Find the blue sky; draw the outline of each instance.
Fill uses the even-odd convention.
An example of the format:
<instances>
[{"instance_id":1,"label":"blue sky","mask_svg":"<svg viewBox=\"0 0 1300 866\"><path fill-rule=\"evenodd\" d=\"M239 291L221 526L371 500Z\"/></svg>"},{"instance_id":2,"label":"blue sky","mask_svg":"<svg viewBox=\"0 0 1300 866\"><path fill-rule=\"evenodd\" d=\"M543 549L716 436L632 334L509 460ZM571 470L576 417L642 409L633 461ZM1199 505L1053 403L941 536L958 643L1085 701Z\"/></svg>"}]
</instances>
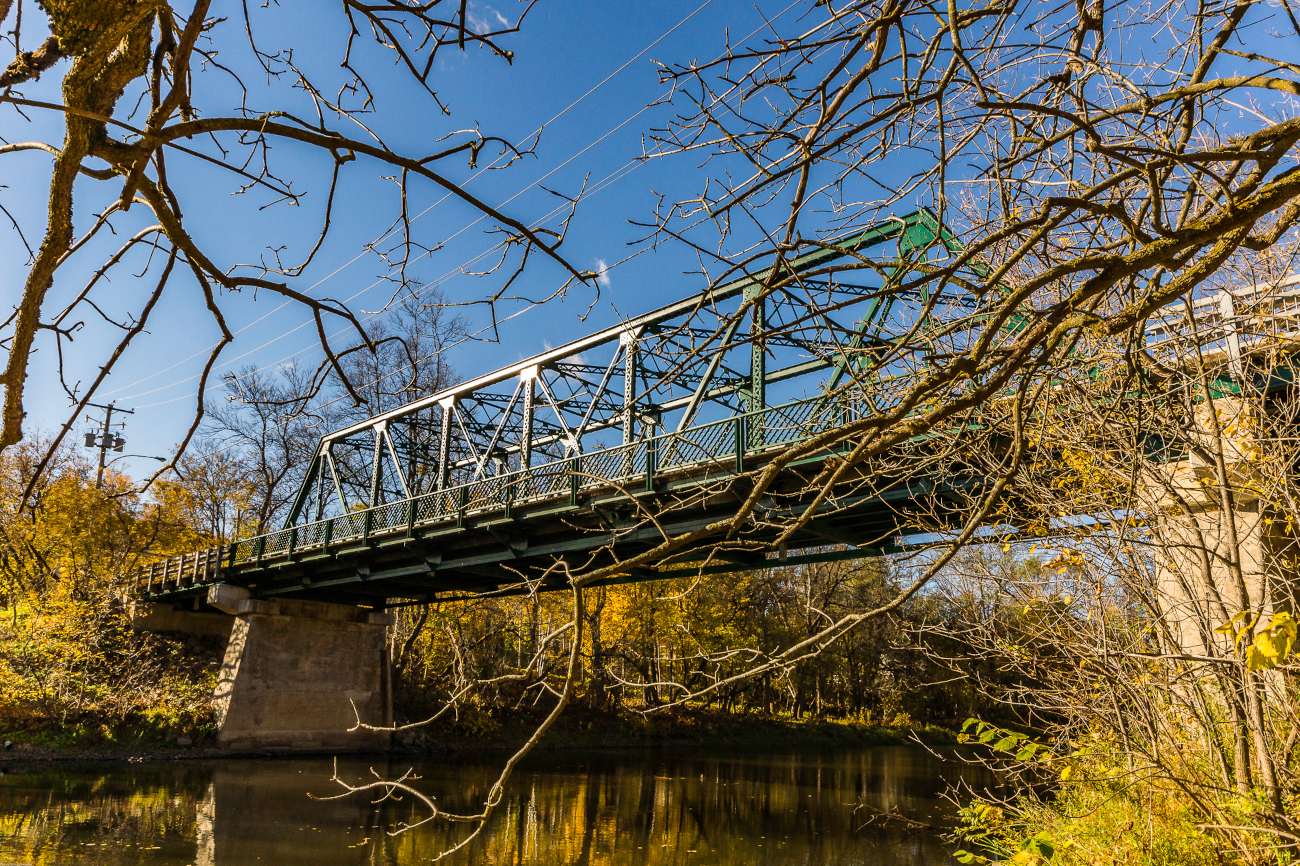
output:
<instances>
[{"instance_id":1,"label":"blue sky","mask_svg":"<svg viewBox=\"0 0 1300 866\"><path fill-rule=\"evenodd\" d=\"M681 245L635 246L657 201L689 197L705 175L698 154L638 163L649 131L672 117L653 60L678 63L717 58L728 37L734 45L764 31L766 18L795 32L806 5L784 0L689 0L678 4L539 0L518 34L501 40L515 55L513 66L479 49L441 52L432 83L453 113L448 117L382 51L360 48L357 58L378 97L378 111L363 117L398 151L418 156L435 150L440 136L476 125L486 134L522 141L545 124L535 153L503 171L472 172L460 158L438 165L445 175L521 220L533 222L563 202L540 185L572 195L586 182L592 191L571 223L563 253L578 268L611 266L599 292L579 286L564 300L529 310L506 306L498 342L480 341L460 347L451 360L462 377L477 375L699 290L705 282ZM327 186L329 163L319 152L289 143L275 144L272 161L305 194L299 207L276 204L260 189L238 194L239 179L174 150L167 154L169 173L198 243L223 267L256 260L282 244L287 260L300 257L314 242ZM192 417L199 372L218 334L192 278L181 274L96 399L136 410L126 426L127 452L163 456L183 436ZM397 212L396 188L381 167L363 159L345 166L330 234L312 265L291 283L295 289L346 301L362 315L382 308L392 292L383 262L365 247L385 233ZM416 242L439 251L417 259L407 273L439 288L449 301L472 302L500 283L464 275L496 241L475 211L428 182L415 182L410 202ZM308 315L276 295L248 292L220 299L236 338L214 372L214 387L223 372L248 366L271 370L293 363L315 365L322 359ZM253 10L254 33L265 51L293 46L293 61L331 95L347 78L338 67L348 29L339 5L298 1ZM308 116L311 105L288 81L268 83L255 65L243 38L239 3L217 0L211 14L228 19L215 30L219 60L240 73L254 109L287 108ZM51 159L43 152L7 154L0 163L0 204L19 217L33 247L41 238ZM135 207L61 269L47 303L47 319L63 306L124 239L152 222L145 208ZM53 342L44 331L28 385L28 432L57 430L71 405L57 382ZM84 309L68 321L86 320L71 346L72 379L88 383L116 340L117 332ZM139 309L153 285L153 273L137 279L145 259L138 255L117 269L97 298L110 315ZM57 113L0 108L0 133L6 141L61 141L62 125ZM0 299L11 305L20 296L27 254L16 233L0 228ZM232 111L242 94L226 75L210 67L195 77L198 104L210 115ZM79 233L120 190L120 185L82 180L76 190ZM523 295L545 298L564 278L556 265L539 259L515 287ZM472 19L514 21L525 6L513 0L470 3ZM23 91L28 98L56 100L63 67ZM1275 24L1251 35L1276 52ZM474 329L488 324L485 308L465 308ZM142 473L157 465L128 458L117 465ZM327 324L346 341L346 327L337 319ZM27 33L24 47L33 47L40 34Z\"/></svg>"},{"instance_id":2,"label":"blue sky","mask_svg":"<svg viewBox=\"0 0 1300 866\"><path fill-rule=\"evenodd\" d=\"M570 226L564 254L580 269L610 265L597 305L594 291L579 286L566 300L527 311L500 327L500 341L462 346L452 362L467 377L581 336L624 315L645 311L703 287L702 278L682 273L696 266L678 247L646 252L620 265L645 231L628 221L648 219L659 194L683 195L698 176L693 156L638 164L647 131L666 122L672 106L647 107L665 94L652 60L679 62L717 57L729 27L733 41L764 25L753 3L720 0L662 3L540 2L524 21L523 32L502 41L516 55L512 66L482 50L441 53L432 83L453 114L442 116L431 98L389 67L387 57L369 50L365 68L379 97L378 113L367 118L397 151L432 152L440 135L477 124L483 132L520 141L546 123L535 154L502 171L471 173L460 157L440 167L476 194L522 219L534 220L563 202L534 184L573 194L584 182L595 188ZM129 453L166 455L188 426L206 352L219 335L191 278L181 275L95 400L136 409L126 426ZM171 152L168 169L198 243L224 265L258 260L271 244L285 244L287 259L310 248L325 196L328 160L292 145L277 145L271 157L305 194L300 207L260 208L272 198L256 190L232 196L239 183L227 173ZM395 187L374 163L346 166L332 228L322 251L293 287L342 300L362 312L378 310L393 292L381 261L363 248L382 235L397 212ZM450 301L482 298L489 282L458 273L495 243L470 207L450 199L430 183L415 183L411 203L417 241L442 250L419 259L408 273L438 286ZM315 365L321 358L309 316L270 293L221 299L237 342L226 349L217 373L249 365L270 369L295 362ZM337 6L294 3L254 12L255 33L264 50L292 43L295 62L326 88L344 80L337 68L347 27ZM35 153L5 157L0 202L16 215L41 213L47 194L49 157ZM212 14L231 16L217 31L222 61L239 71L249 89L249 104L262 110L285 105L286 84L267 87L240 41L238 6L216 3ZM115 220L116 235L96 239L74 265L60 270L46 315L75 295L93 270L131 233L151 223L143 206ZM71 406L54 375L53 341L43 338L29 384L28 431L57 429ZM120 266L102 297L108 313L139 307L154 283ZM6 140L62 140L58 116L29 111L32 123L20 122L10 107L0 119ZM116 339L115 330L82 313L86 325L69 348L100 364ZM208 70L195 78L210 113L229 110L239 94L226 77ZM77 189L79 232L118 189L84 180ZM562 279L559 268L543 260L530 269L517 288L529 296L546 296ZM470 4L472 17L515 21L521 3ZM17 300L26 268L0 268L0 295ZM20 263L27 255L13 231L0 232L0 261ZM28 88L28 98L52 97L59 75ZM23 223L30 244L37 245L43 226L29 216ZM158 464L128 458L117 465L140 473ZM790 6L783 2L758 4L770 18ZM481 306L465 313L476 327L488 323ZM84 383L95 373L85 362L75 372ZM288 101L305 113L306 101L293 93Z\"/></svg>"}]
</instances>

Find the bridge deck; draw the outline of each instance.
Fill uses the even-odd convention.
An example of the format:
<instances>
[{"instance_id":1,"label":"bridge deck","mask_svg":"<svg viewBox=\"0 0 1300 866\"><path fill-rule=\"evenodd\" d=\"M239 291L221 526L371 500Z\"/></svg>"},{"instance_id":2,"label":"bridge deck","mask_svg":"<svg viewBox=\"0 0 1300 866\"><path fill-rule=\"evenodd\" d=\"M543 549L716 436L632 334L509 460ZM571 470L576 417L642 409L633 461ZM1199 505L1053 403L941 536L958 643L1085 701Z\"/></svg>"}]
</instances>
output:
<instances>
[{"instance_id":1,"label":"bridge deck","mask_svg":"<svg viewBox=\"0 0 1300 866\"><path fill-rule=\"evenodd\" d=\"M653 547L667 534L688 532L729 516L750 489L743 474L764 467L775 455L868 411L868 396L859 392L836 401L817 397L440 490L263 535L152 567L140 573L141 593L152 601L197 602L211 585L224 582L248 586L259 597L289 597L383 606L387 599L431 600L440 593L481 592L541 578L546 588L564 586L567 568L585 568L612 563L614 542L621 561ZM955 476L942 483L855 476L820 509L819 517L789 541L786 549L805 552L773 561L743 548L756 547L776 532L758 521L731 550L716 551L706 571L712 573L798 562L877 555L895 549L893 541L924 513L931 517L977 482ZM825 449L785 466L762 503L762 514L787 515L802 507L812 477L835 451ZM617 581L656 579L695 572L705 553L698 549L677 551L670 560L627 570ZM666 526L645 520L637 505L646 499L673 500Z\"/></svg>"}]
</instances>

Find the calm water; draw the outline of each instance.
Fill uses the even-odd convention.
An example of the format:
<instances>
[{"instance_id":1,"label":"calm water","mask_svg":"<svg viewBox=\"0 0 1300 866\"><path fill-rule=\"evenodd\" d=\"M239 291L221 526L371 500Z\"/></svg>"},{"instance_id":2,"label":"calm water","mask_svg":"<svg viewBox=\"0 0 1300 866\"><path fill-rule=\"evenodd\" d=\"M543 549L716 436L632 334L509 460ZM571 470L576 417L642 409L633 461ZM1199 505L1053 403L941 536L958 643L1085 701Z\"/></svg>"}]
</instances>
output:
<instances>
[{"instance_id":1,"label":"calm water","mask_svg":"<svg viewBox=\"0 0 1300 866\"><path fill-rule=\"evenodd\" d=\"M694 866L774 866L946 864L953 862L935 834L865 825L873 812L894 811L926 823L939 821L951 808L938 796L959 776L980 787L989 779L961 764L941 762L918 747L883 747L834 754L698 756L660 753L545 754L534 757L517 772L490 830L447 862L457 864L690 864ZM410 801L373 803L363 796L323 802L308 797L332 794L330 761L316 759L44 768L7 772L0 780L0 864L203 864L313 864L410 864L428 861L464 829L435 824L390 837L394 824L424 816ZM481 758L420 760L420 789L434 795L445 810L469 810L483 798L499 767L494 761ZM340 761L340 776L360 781L370 770L397 776L410 762Z\"/></svg>"}]
</instances>

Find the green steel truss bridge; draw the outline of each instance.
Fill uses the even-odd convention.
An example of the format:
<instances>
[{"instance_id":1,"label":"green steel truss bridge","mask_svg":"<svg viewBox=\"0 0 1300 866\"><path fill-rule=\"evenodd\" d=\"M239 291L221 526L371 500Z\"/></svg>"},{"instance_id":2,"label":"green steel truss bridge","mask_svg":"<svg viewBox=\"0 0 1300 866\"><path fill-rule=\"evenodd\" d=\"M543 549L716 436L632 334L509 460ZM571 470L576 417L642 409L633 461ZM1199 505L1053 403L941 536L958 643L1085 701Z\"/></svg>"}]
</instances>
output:
<instances>
[{"instance_id":1,"label":"green steel truss bridge","mask_svg":"<svg viewBox=\"0 0 1300 866\"><path fill-rule=\"evenodd\" d=\"M948 286L938 303L924 278L925 266L961 250L928 210L887 221L792 261L785 287L763 294L765 272L743 277L321 437L283 530L150 565L137 576L143 598L199 607L209 586L223 582L249 588L254 597L307 599L376 607L519 589L526 579L554 589L566 585L565 568L607 565L650 549L667 533L680 534L730 516L749 489L744 479L784 450L856 417L877 413L896 403L926 359L895 350L899 334L926 340L934 355L957 352L979 321L975 296ZM898 550L902 533L923 513L936 530L983 482L958 476L939 479L857 478L779 551L715 553L705 574L837 558L874 556ZM760 507L768 515L793 514L807 507L808 482L836 452L829 449L785 467ZM702 549L679 551L670 560L627 570L616 582L701 573ZM644 520L645 506L668 496L674 503L664 526Z\"/></svg>"}]
</instances>

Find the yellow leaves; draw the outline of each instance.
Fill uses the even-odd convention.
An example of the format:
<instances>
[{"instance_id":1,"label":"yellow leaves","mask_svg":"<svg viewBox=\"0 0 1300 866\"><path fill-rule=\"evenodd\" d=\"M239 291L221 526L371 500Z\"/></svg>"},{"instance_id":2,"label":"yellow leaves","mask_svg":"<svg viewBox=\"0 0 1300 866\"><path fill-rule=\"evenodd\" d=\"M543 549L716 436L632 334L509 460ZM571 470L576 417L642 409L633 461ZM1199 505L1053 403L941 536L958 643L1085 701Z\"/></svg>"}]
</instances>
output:
<instances>
[{"instance_id":1,"label":"yellow leaves","mask_svg":"<svg viewBox=\"0 0 1300 866\"><path fill-rule=\"evenodd\" d=\"M1290 613L1283 611L1274 614L1266 625L1252 632L1263 616L1250 611L1242 611L1225 624L1215 629L1215 633L1234 636L1234 646L1242 653L1249 671L1271 670L1286 660L1293 648L1297 635L1297 623Z\"/></svg>"},{"instance_id":2,"label":"yellow leaves","mask_svg":"<svg viewBox=\"0 0 1300 866\"><path fill-rule=\"evenodd\" d=\"M1254 640L1246 653L1247 666L1249 670L1256 671L1276 668L1290 653L1297 635L1297 624L1288 612L1279 612L1273 616L1268 626L1256 633Z\"/></svg>"},{"instance_id":3,"label":"yellow leaves","mask_svg":"<svg viewBox=\"0 0 1300 866\"><path fill-rule=\"evenodd\" d=\"M1238 647L1248 634L1248 630L1259 619L1259 615L1249 611L1241 611L1226 623L1214 629L1214 633L1225 635L1235 635L1234 642ZM1242 623L1240 629L1237 628L1238 623Z\"/></svg>"},{"instance_id":4,"label":"yellow leaves","mask_svg":"<svg viewBox=\"0 0 1300 866\"><path fill-rule=\"evenodd\" d=\"M1004 818L1004 809L989 803L980 802L971 807L972 816L978 821L983 823L996 824L1001 823Z\"/></svg>"}]
</instances>

